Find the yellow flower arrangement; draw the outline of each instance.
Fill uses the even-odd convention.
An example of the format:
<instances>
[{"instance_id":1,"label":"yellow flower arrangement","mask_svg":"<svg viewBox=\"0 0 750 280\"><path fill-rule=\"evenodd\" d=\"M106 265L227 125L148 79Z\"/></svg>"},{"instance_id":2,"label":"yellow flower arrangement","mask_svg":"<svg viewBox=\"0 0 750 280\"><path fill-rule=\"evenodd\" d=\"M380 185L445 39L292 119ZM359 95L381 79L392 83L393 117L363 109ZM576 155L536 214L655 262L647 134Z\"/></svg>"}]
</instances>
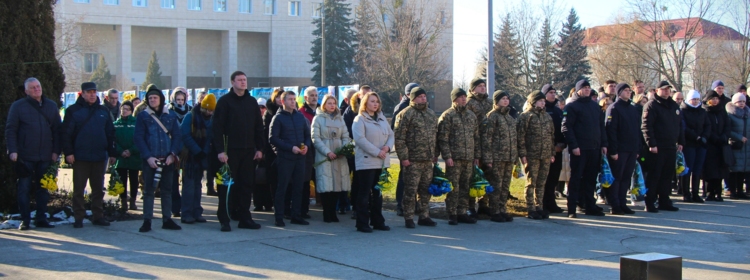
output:
<instances>
[{"instance_id":1,"label":"yellow flower arrangement","mask_svg":"<svg viewBox=\"0 0 750 280\"><path fill-rule=\"evenodd\" d=\"M50 192L55 192L58 188L57 182L57 178L59 167L60 161L56 161L51 163L46 172L43 176L40 182L42 188L46 189Z\"/></svg>"},{"instance_id":2,"label":"yellow flower arrangement","mask_svg":"<svg viewBox=\"0 0 750 280\"><path fill-rule=\"evenodd\" d=\"M107 191L109 196L118 196L123 193L125 192L124 186L120 179L119 175L116 170L112 169L112 172L109 179Z\"/></svg>"}]
</instances>

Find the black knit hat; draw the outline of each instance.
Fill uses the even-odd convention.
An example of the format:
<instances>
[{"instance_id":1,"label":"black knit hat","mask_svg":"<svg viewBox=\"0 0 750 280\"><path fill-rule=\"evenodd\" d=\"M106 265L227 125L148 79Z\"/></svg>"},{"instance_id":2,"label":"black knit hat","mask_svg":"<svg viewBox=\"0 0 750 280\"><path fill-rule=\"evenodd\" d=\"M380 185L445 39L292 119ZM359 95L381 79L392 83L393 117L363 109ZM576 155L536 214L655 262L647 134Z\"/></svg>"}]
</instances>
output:
<instances>
[{"instance_id":1,"label":"black knit hat","mask_svg":"<svg viewBox=\"0 0 750 280\"><path fill-rule=\"evenodd\" d=\"M494 92L493 96L493 100L494 104L498 104L500 100L504 97L508 97L510 100L510 97L508 93L504 91L500 90L498 90Z\"/></svg>"},{"instance_id":2,"label":"black knit hat","mask_svg":"<svg viewBox=\"0 0 750 280\"><path fill-rule=\"evenodd\" d=\"M410 94L410 98L412 101L417 97L420 95L425 94L426 94L425 90L419 87L415 87L411 89Z\"/></svg>"},{"instance_id":3,"label":"black knit hat","mask_svg":"<svg viewBox=\"0 0 750 280\"><path fill-rule=\"evenodd\" d=\"M658 84L657 88L661 89L662 88L667 87L672 88L672 85L667 81L662 81Z\"/></svg>"},{"instance_id":4,"label":"black knit hat","mask_svg":"<svg viewBox=\"0 0 750 280\"><path fill-rule=\"evenodd\" d=\"M717 98L721 98L721 94L720 96L716 91L712 90L709 90L704 97L704 102L706 102L711 99L715 97Z\"/></svg>"},{"instance_id":5,"label":"black knit hat","mask_svg":"<svg viewBox=\"0 0 750 280\"><path fill-rule=\"evenodd\" d=\"M553 86L549 84L545 84L541 89L541 92L546 95L549 91L554 90L556 90Z\"/></svg>"},{"instance_id":6,"label":"black knit hat","mask_svg":"<svg viewBox=\"0 0 750 280\"><path fill-rule=\"evenodd\" d=\"M745 84L740 84L737 88L736 92L740 92L741 90L745 90L746 92L747 88Z\"/></svg>"},{"instance_id":7,"label":"black knit hat","mask_svg":"<svg viewBox=\"0 0 750 280\"><path fill-rule=\"evenodd\" d=\"M474 88L481 84L486 84L486 81L483 79L479 77L475 77L471 82L471 87L470 89L473 93Z\"/></svg>"},{"instance_id":8,"label":"black knit hat","mask_svg":"<svg viewBox=\"0 0 750 280\"><path fill-rule=\"evenodd\" d=\"M538 90L536 90L534 91L528 95L527 100L528 103L533 106L533 104L537 102L539 100L545 99L545 94Z\"/></svg>"},{"instance_id":9,"label":"black knit hat","mask_svg":"<svg viewBox=\"0 0 750 280\"><path fill-rule=\"evenodd\" d=\"M582 88L587 86L590 87L590 83L587 80L583 79L581 80L580 80L576 83L575 90L578 91L582 89Z\"/></svg>"},{"instance_id":10,"label":"black knit hat","mask_svg":"<svg viewBox=\"0 0 750 280\"><path fill-rule=\"evenodd\" d=\"M617 96L619 96L622 90L626 89L626 88L630 89L631 87L626 83L618 83L615 88Z\"/></svg>"},{"instance_id":11,"label":"black knit hat","mask_svg":"<svg viewBox=\"0 0 750 280\"><path fill-rule=\"evenodd\" d=\"M455 101L458 97L462 96L466 96L467 94L463 89L459 88L454 88L451 93L451 101Z\"/></svg>"}]
</instances>

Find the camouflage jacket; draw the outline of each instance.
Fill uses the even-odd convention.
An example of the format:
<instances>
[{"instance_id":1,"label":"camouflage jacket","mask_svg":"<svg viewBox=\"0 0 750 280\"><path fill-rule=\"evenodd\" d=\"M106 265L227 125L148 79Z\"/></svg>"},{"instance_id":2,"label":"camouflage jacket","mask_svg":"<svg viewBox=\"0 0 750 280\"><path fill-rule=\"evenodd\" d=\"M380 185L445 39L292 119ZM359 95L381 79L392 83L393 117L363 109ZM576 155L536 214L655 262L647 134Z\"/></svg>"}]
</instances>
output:
<instances>
[{"instance_id":1,"label":"camouflage jacket","mask_svg":"<svg viewBox=\"0 0 750 280\"><path fill-rule=\"evenodd\" d=\"M520 115L517 123L518 141L518 147L519 157L526 157L529 159L541 159L550 158L555 155L554 146L554 124L552 119L543 108L534 108L526 111Z\"/></svg>"},{"instance_id":2,"label":"camouflage jacket","mask_svg":"<svg viewBox=\"0 0 750 280\"><path fill-rule=\"evenodd\" d=\"M504 107L490 111L480 126L482 144L482 163L489 163L501 161L510 162L514 162L518 160L517 148L516 121L509 113L511 107Z\"/></svg>"},{"instance_id":3,"label":"camouflage jacket","mask_svg":"<svg viewBox=\"0 0 750 280\"><path fill-rule=\"evenodd\" d=\"M493 108L493 103L491 99L486 94L483 99L472 92L469 92L467 101L466 108L474 113L477 117L478 124L481 124L487 115Z\"/></svg>"},{"instance_id":4,"label":"camouflage jacket","mask_svg":"<svg viewBox=\"0 0 750 280\"><path fill-rule=\"evenodd\" d=\"M401 111L396 117L394 134L395 136L395 147L399 160L420 161L432 161L438 154L436 141L437 131L437 117L431 109L427 108L420 110L416 108L413 101L410 106Z\"/></svg>"},{"instance_id":5,"label":"camouflage jacket","mask_svg":"<svg viewBox=\"0 0 750 280\"><path fill-rule=\"evenodd\" d=\"M439 146L439 150L443 159L466 160L480 159L478 123L475 114L465 107L459 108L455 104L443 113L438 122L438 132L437 141Z\"/></svg>"}]
</instances>

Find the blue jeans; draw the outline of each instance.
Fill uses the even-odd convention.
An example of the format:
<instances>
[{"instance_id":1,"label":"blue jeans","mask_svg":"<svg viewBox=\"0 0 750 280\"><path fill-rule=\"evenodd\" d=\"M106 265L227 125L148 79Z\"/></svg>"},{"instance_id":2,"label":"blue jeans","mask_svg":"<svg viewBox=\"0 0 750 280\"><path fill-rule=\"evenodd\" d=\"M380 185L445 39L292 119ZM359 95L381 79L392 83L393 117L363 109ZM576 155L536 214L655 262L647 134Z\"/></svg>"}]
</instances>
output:
<instances>
[{"instance_id":1,"label":"blue jeans","mask_svg":"<svg viewBox=\"0 0 750 280\"><path fill-rule=\"evenodd\" d=\"M197 164L187 163L183 169L183 177L181 215L183 219L188 218L198 218L202 216L203 210L201 206L202 186L201 182L203 177L204 170Z\"/></svg>"},{"instance_id":2,"label":"blue jeans","mask_svg":"<svg viewBox=\"0 0 750 280\"><path fill-rule=\"evenodd\" d=\"M175 171L174 164L163 167L159 184L159 188L161 189L161 197L162 219L165 221L171 219L172 209L172 187L173 175ZM142 169L144 182L143 205L143 210L144 220L150 220L153 218L154 198L154 194L156 186L154 180L156 169L151 168L145 160L143 162Z\"/></svg>"},{"instance_id":3,"label":"blue jeans","mask_svg":"<svg viewBox=\"0 0 750 280\"><path fill-rule=\"evenodd\" d=\"M40 180L45 173L51 162L47 161L36 161L32 162L26 161L21 161L20 158L17 167L20 168L25 168L25 175L29 176L19 178L17 183L18 191L17 197L22 221L28 225L30 222L30 200L29 193L33 190L35 190L36 200L36 206L37 210L35 220L38 221L46 221L47 205L49 198L49 194L48 190L41 187Z\"/></svg>"}]
</instances>

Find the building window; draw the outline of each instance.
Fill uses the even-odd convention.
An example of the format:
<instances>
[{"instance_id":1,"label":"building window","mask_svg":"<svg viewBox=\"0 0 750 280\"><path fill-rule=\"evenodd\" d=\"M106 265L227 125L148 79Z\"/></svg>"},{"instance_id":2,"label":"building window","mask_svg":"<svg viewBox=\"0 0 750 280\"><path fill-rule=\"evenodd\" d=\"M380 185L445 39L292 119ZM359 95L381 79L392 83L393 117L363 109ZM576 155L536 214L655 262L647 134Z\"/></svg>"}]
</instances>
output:
<instances>
[{"instance_id":1,"label":"building window","mask_svg":"<svg viewBox=\"0 0 750 280\"><path fill-rule=\"evenodd\" d=\"M94 71L98 66L99 54L95 53L85 53L84 56L84 70L86 73L90 73Z\"/></svg>"},{"instance_id":2,"label":"building window","mask_svg":"<svg viewBox=\"0 0 750 280\"><path fill-rule=\"evenodd\" d=\"M290 1L289 4L289 16L299 16L300 14L300 1Z\"/></svg>"},{"instance_id":3,"label":"building window","mask_svg":"<svg viewBox=\"0 0 750 280\"><path fill-rule=\"evenodd\" d=\"M239 12L242 13L252 13L252 4L251 0L239 0Z\"/></svg>"},{"instance_id":4,"label":"building window","mask_svg":"<svg viewBox=\"0 0 750 280\"><path fill-rule=\"evenodd\" d=\"M201 0L188 0L188 10L193 10L200 11L202 6L201 5Z\"/></svg>"},{"instance_id":5,"label":"building window","mask_svg":"<svg viewBox=\"0 0 750 280\"><path fill-rule=\"evenodd\" d=\"M312 3L312 17L318 18L321 17L323 5L323 3Z\"/></svg>"},{"instance_id":6,"label":"building window","mask_svg":"<svg viewBox=\"0 0 750 280\"><path fill-rule=\"evenodd\" d=\"M147 7L147 0L133 0L133 6L138 7Z\"/></svg>"},{"instance_id":7,"label":"building window","mask_svg":"<svg viewBox=\"0 0 750 280\"><path fill-rule=\"evenodd\" d=\"M88 3L86 4L90 3L90 0L74 0L75 3Z\"/></svg>"},{"instance_id":8,"label":"building window","mask_svg":"<svg viewBox=\"0 0 750 280\"><path fill-rule=\"evenodd\" d=\"M226 12L227 10L227 5L226 0L214 0L214 10L217 12Z\"/></svg>"},{"instance_id":9,"label":"building window","mask_svg":"<svg viewBox=\"0 0 750 280\"><path fill-rule=\"evenodd\" d=\"M272 15L276 14L276 1L274 0L264 0L264 13L267 15Z\"/></svg>"},{"instance_id":10,"label":"building window","mask_svg":"<svg viewBox=\"0 0 750 280\"><path fill-rule=\"evenodd\" d=\"M105 0L102 2L106 5L119 5L119 0Z\"/></svg>"},{"instance_id":11,"label":"building window","mask_svg":"<svg viewBox=\"0 0 750 280\"><path fill-rule=\"evenodd\" d=\"M161 0L161 8L170 9L174 9L175 7L175 0Z\"/></svg>"}]
</instances>

